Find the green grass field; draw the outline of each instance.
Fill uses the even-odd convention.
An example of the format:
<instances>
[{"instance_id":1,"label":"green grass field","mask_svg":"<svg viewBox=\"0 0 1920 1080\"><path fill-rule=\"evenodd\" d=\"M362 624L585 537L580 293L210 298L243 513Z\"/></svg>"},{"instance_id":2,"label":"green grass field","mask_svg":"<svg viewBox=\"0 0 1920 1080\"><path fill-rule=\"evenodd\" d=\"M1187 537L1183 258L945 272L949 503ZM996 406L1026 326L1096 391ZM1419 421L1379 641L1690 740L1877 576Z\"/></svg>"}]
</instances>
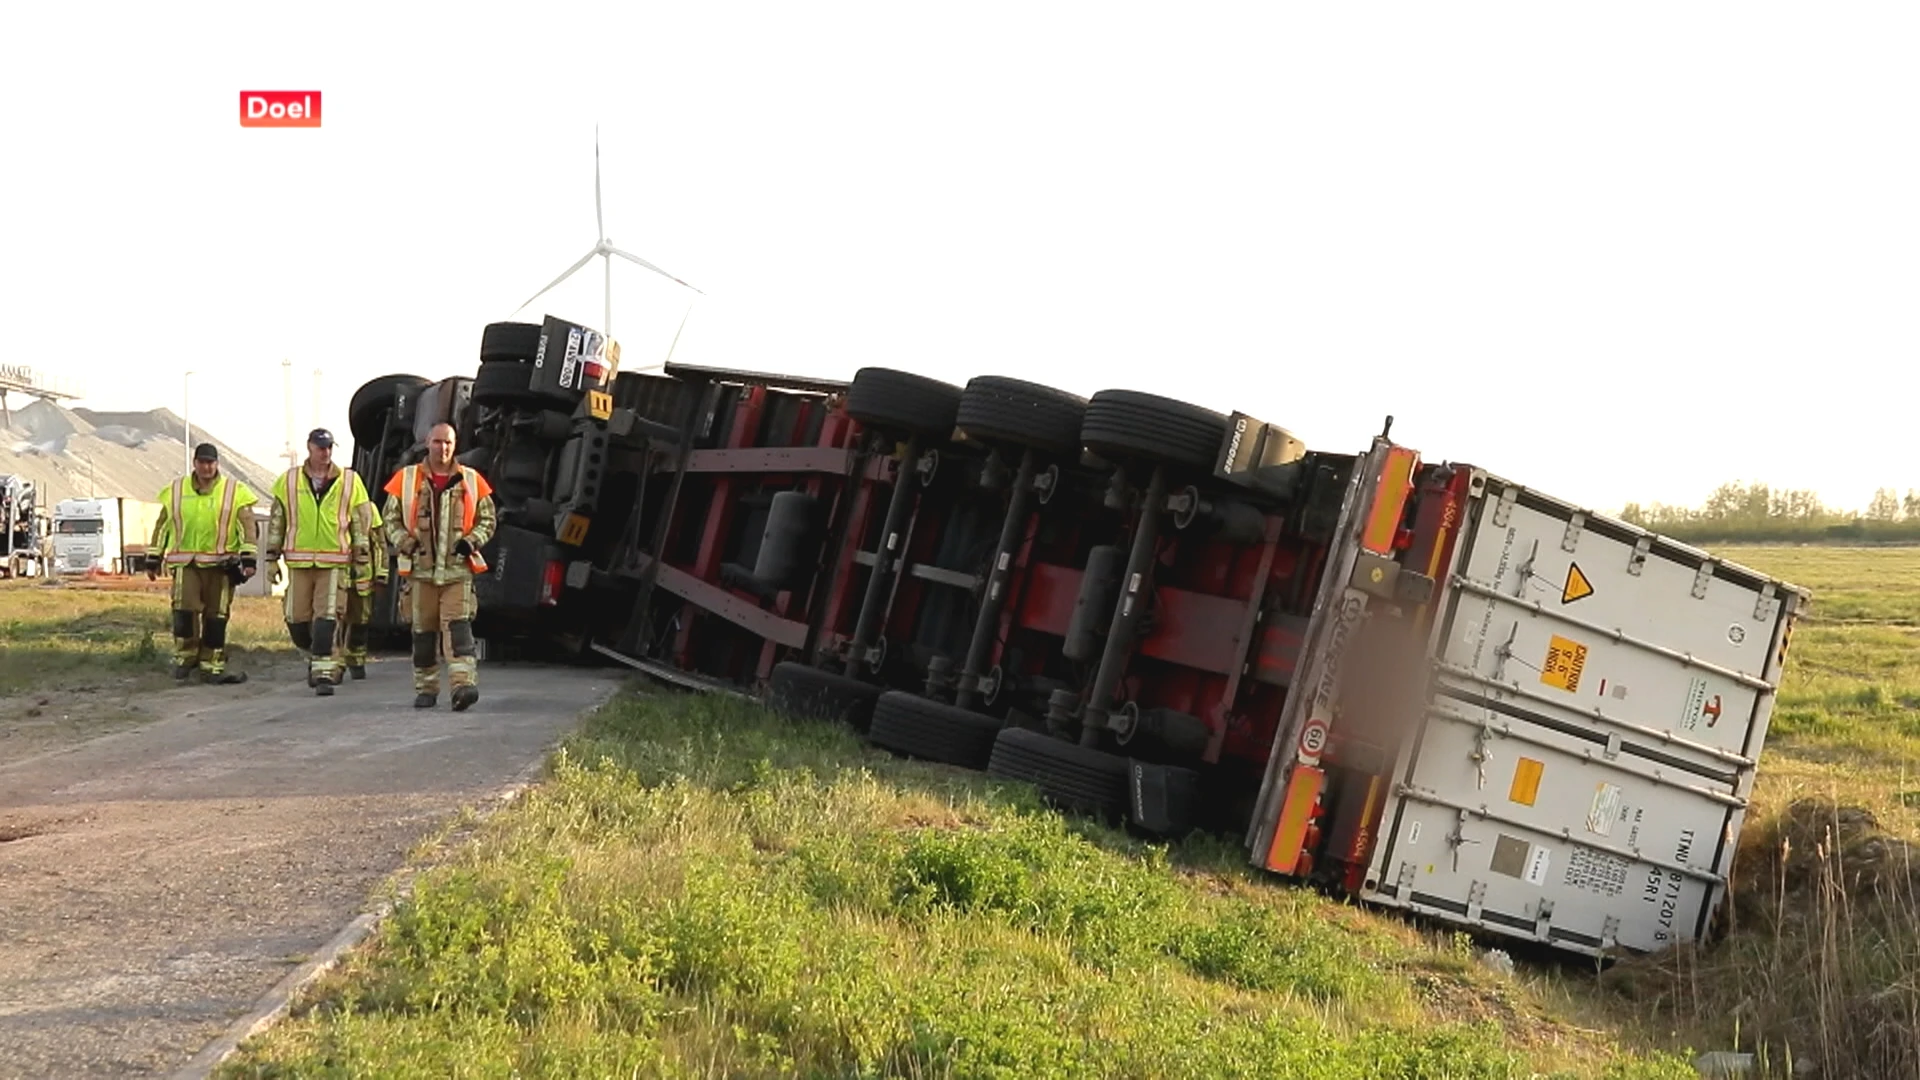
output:
<instances>
[{"instance_id":1,"label":"green grass field","mask_svg":"<svg viewBox=\"0 0 1920 1080\"><path fill-rule=\"evenodd\" d=\"M645 692L624 696L570 740L547 781L423 874L394 917L286 1019L228 1063L223 1076L888 1076L1691 1077L1694 1052L1736 1049L1763 1053L1769 1076L1812 1061L1822 1076L1908 1076L1920 1071L1920 909L1906 847L1920 827L1920 658L1920 548L1716 547L1715 552L1813 588L1816 606L1798 630L1738 863L1728 936L1711 947L1620 963L1602 974L1581 963L1526 962L1510 977L1485 969L1468 941L1256 876L1235 845L1203 838L1164 848L1062 818L981 775L897 761L835 726L789 724L741 703Z\"/></svg>"}]
</instances>

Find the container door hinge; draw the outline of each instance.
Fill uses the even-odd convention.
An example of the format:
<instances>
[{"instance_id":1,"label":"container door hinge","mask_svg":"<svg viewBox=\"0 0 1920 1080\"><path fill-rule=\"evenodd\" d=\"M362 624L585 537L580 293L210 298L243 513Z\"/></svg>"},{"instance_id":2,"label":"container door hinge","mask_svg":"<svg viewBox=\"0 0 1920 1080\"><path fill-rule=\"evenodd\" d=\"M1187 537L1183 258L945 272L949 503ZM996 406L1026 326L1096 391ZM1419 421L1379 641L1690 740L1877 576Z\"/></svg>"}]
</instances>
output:
<instances>
[{"instance_id":1,"label":"container door hinge","mask_svg":"<svg viewBox=\"0 0 1920 1080\"><path fill-rule=\"evenodd\" d=\"M1411 893L1414 886L1417 872L1415 864L1410 860L1404 860L1400 865L1394 887L1394 894L1397 899L1405 900Z\"/></svg>"},{"instance_id":2,"label":"container door hinge","mask_svg":"<svg viewBox=\"0 0 1920 1080\"><path fill-rule=\"evenodd\" d=\"M1604 919L1601 937L1603 951L1611 951L1618 943L1618 932L1620 923L1618 917L1609 915Z\"/></svg>"},{"instance_id":3,"label":"container door hinge","mask_svg":"<svg viewBox=\"0 0 1920 1080\"><path fill-rule=\"evenodd\" d=\"M1583 512L1575 511L1567 523L1563 537L1562 546L1563 550L1569 553L1575 552L1580 537L1584 528L1585 516Z\"/></svg>"},{"instance_id":4,"label":"container door hinge","mask_svg":"<svg viewBox=\"0 0 1920 1080\"><path fill-rule=\"evenodd\" d=\"M1534 932L1537 939L1543 941L1549 940L1554 904L1552 900L1543 899L1539 902L1536 914Z\"/></svg>"},{"instance_id":5,"label":"container door hinge","mask_svg":"<svg viewBox=\"0 0 1920 1080\"><path fill-rule=\"evenodd\" d=\"M1651 549L1651 538L1642 535L1635 542L1633 553L1630 558L1628 568L1628 573L1633 576L1640 576Z\"/></svg>"},{"instance_id":6,"label":"container door hinge","mask_svg":"<svg viewBox=\"0 0 1920 1080\"><path fill-rule=\"evenodd\" d=\"M1464 837L1464 828L1467 818L1467 813L1463 810L1456 812L1456 821L1453 829L1444 839L1451 849L1452 857L1452 872L1457 873L1460 868L1460 849L1463 845L1481 843L1477 840Z\"/></svg>"},{"instance_id":7,"label":"container door hinge","mask_svg":"<svg viewBox=\"0 0 1920 1080\"><path fill-rule=\"evenodd\" d=\"M1514 486L1504 486L1494 510L1493 523L1496 527L1502 527L1507 524L1518 497L1518 488Z\"/></svg>"},{"instance_id":8,"label":"container door hinge","mask_svg":"<svg viewBox=\"0 0 1920 1080\"><path fill-rule=\"evenodd\" d=\"M1754 612L1754 619L1761 622L1771 621L1779 611L1780 602L1777 597L1775 586L1771 583L1767 583L1762 588Z\"/></svg>"},{"instance_id":9,"label":"container door hinge","mask_svg":"<svg viewBox=\"0 0 1920 1080\"><path fill-rule=\"evenodd\" d=\"M1475 735L1474 748L1468 756L1475 765L1477 774L1477 788L1484 791L1486 784L1486 766L1493 756L1488 748L1493 733L1484 719Z\"/></svg>"},{"instance_id":10,"label":"container door hinge","mask_svg":"<svg viewBox=\"0 0 1920 1080\"><path fill-rule=\"evenodd\" d=\"M1476 922L1481 920L1486 888L1485 883L1476 879L1471 883L1468 894L1466 916L1469 921Z\"/></svg>"},{"instance_id":11,"label":"container door hinge","mask_svg":"<svg viewBox=\"0 0 1920 1080\"><path fill-rule=\"evenodd\" d=\"M1702 562L1696 574L1691 594L1695 599L1705 599L1707 592L1708 584L1712 579L1716 565L1715 561L1709 559Z\"/></svg>"},{"instance_id":12,"label":"container door hinge","mask_svg":"<svg viewBox=\"0 0 1920 1080\"><path fill-rule=\"evenodd\" d=\"M1620 755L1623 746L1621 735L1617 732L1610 732L1608 737L1604 753L1604 757L1609 761L1617 759Z\"/></svg>"}]
</instances>

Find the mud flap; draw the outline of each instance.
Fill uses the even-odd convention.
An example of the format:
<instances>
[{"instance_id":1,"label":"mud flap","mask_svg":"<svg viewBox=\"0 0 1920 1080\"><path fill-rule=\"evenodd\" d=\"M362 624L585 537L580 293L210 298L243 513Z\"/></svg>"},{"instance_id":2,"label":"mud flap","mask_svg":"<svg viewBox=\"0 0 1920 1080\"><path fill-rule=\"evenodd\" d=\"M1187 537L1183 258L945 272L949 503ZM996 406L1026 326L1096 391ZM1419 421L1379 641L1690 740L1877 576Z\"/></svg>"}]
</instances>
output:
<instances>
[{"instance_id":1,"label":"mud flap","mask_svg":"<svg viewBox=\"0 0 1920 1080\"><path fill-rule=\"evenodd\" d=\"M1130 816L1135 825L1146 831L1160 836L1179 837L1190 831L1193 827L1199 776L1195 771L1181 767L1155 764L1135 760L1130 763Z\"/></svg>"}]
</instances>

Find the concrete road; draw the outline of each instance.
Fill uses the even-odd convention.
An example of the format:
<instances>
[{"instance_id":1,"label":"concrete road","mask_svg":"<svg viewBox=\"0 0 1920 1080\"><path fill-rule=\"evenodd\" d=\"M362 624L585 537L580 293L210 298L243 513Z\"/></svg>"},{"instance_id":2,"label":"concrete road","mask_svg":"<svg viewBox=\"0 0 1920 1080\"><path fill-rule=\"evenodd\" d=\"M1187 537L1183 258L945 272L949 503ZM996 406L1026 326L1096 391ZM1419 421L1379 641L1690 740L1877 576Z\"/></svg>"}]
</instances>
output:
<instances>
[{"instance_id":1,"label":"concrete road","mask_svg":"<svg viewBox=\"0 0 1920 1080\"><path fill-rule=\"evenodd\" d=\"M377 885L450 816L510 784L588 709L610 696L623 677L616 671L482 665L480 704L455 714L443 689L438 709L415 711L404 657L371 664L367 681L345 683L332 698L316 698L290 666L240 688L188 687L157 696L172 699L159 721L0 767L0 1077L163 1076L182 1066L364 909Z\"/></svg>"}]
</instances>

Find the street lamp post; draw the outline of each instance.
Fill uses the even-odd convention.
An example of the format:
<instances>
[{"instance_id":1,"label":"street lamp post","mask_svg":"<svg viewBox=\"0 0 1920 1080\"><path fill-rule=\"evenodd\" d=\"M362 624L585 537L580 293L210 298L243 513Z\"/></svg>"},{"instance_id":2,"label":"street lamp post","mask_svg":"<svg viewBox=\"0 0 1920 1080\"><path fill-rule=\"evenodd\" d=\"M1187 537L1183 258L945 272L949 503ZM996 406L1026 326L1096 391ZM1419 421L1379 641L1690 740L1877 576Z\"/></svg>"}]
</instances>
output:
<instances>
[{"instance_id":1,"label":"street lamp post","mask_svg":"<svg viewBox=\"0 0 1920 1080\"><path fill-rule=\"evenodd\" d=\"M191 437L190 404L190 380L195 372L189 369L183 376L183 423L185 427L185 440L187 447L187 466L191 471L193 460L193 446Z\"/></svg>"}]
</instances>

